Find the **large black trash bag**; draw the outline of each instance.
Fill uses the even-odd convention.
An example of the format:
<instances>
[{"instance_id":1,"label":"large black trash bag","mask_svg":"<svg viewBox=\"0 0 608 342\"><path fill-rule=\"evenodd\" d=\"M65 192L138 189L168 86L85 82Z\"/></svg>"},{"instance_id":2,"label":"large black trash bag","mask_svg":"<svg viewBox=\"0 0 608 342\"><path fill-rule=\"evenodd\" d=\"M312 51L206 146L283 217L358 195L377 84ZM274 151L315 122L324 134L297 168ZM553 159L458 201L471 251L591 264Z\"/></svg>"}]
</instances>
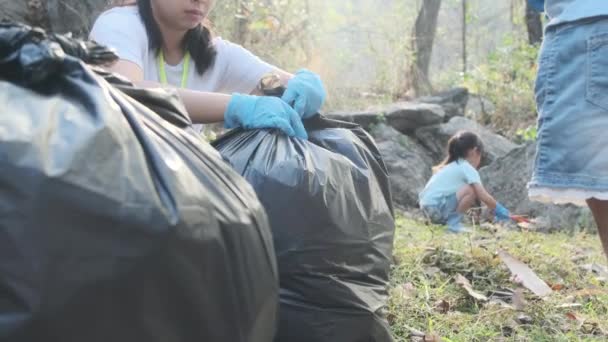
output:
<instances>
[{"instance_id":1,"label":"large black trash bag","mask_svg":"<svg viewBox=\"0 0 608 342\"><path fill-rule=\"evenodd\" d=\"M57 69L61 67L66 54L77 58L88 64L99 65L107 64L115 61L119 58L112 50L92 42L85 42L69 38L70 37L54 34L48 35L42 30L38 28L32 28L26 25L2 21L0 25L0 62L3 66L2 78L12 80L18 80L23 84L34 84L57 72ZM14 49L17 45L20 49Z\"/></svg>"},{"instance_id":2,"label":"large black trash bag","mask_svg":"<svg viewBox=\"0 0 608 342\"><path fill-rule=\"evenodd\" d=\"M252 184L270 219L279 268L281 292L280 324L275 342L346 342L391 341L392 337L384 315L392 254L394 219L387 170L371 137L358 126L317 116L305 122L309 137L308 141L288 137L275 131L263 130L250 131L234 130L213 143L225 159Z\"/></svg>"},{"instance_id":3,"label":"large black trash bag","mask_svg":"<svg viewBox=\"0 0 608 342\"><path fill-rule=\"evenodd\" d=\"M193 134L181 103L164 92L142 91L120 84L121 89L145 101L145 106L109 84L80 61L63 53L49 53L52 44L45 40L14 39L23 33L24 27L1 27L0 32L0 305L0 340L24 342L117 342L271 341L275 334L278 305L278 273L268 220L250 185L224 162L218 152ZM36 57L49 56L50 60L39 59L35 66L46 63L54 68L42 77L27 70L28 53ZM10 41L18 41L11 52L8 46ZM148 108L158 108L158 114Z\"/></svg>"}]
</instances>

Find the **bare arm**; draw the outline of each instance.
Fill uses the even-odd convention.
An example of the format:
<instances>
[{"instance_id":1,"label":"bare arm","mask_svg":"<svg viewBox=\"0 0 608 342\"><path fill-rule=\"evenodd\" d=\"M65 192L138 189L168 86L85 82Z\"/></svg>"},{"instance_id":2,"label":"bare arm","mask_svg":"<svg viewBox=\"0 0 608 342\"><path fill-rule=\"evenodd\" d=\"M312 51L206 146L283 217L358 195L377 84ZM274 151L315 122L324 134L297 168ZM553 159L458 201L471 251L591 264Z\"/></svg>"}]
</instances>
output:
<instances>
[{"instance_id":1,"label":"bare arm","mask_svg":"<svg viewBox=\"0 0 608 342\"><path fill-rule=\"evenodd\" d=\"M209 123L224 121L224 115L231 97L230 95L223 94L219 93L203 92L180 88L175 88L184 103L190 117L194 123ZM111 66L106 67L110 72L114 72L123 75L136 85L143 88L163 88L168 87L159 83L145 80L143 70L136 64L132 62L124 60L120 60ZM273 72L280 76L282 85L286 85L294 75L280 69L275 69ZM252 90L251 95L263 95L259 89L256 88Z\"/></svg>"},{"instance_id":2,"label":"bare arm","mask_svg":"<svg viewBox=\"0 0 608 342\"><path fill-rule=\"evenodd\" d=\"M478 199L487 206L490 210L495 210L497 202L487 191L483 186L482 184L476 183L473 186L475 192Z\"/></svg>"},{"instance_id":3,"label":"bare arm","mask_svg":"<svg viewBox=\"0 0 608 342\"><path fill-rule=\"evenodd\" d=\"M227 95L218 93L202 92L185 89L176 89L179 95L182 99L193 123L206 123L219 122L224 120L224 114L230 100L230 95ZM136 64L125 60L119 60L118 62L106 68L111 72L115 72L127 78L136 85L145 88L161 88L166 87L158 83L144 80L143 70Z\"/></svg>"},{"instance_id":4,"label":"bare arm","mask_svg":"<svg viewBox=\"0 0 608 342\"><path fill-rule=\"evenodd\" d=\"M281 69L276 68L278 69L273 70L272 72L280 77L281 83L282 85L286 87L290 79L294 77L294 75L287 72ZM249 94L254 95L263 96L264 94L257 87Z\"/></svg>"},{"instance_id":5,"label":"bare arm","mask_svg":"<svg viewBox=\"0 0 608 342\"><path fill-rule=\"evenodd\" d=\"M281 83L286 87L290 79L294 77L294 75L285 71L281 69L276 69L274 72L279 75L281 79Z\"/></svg>"}]
</instances>

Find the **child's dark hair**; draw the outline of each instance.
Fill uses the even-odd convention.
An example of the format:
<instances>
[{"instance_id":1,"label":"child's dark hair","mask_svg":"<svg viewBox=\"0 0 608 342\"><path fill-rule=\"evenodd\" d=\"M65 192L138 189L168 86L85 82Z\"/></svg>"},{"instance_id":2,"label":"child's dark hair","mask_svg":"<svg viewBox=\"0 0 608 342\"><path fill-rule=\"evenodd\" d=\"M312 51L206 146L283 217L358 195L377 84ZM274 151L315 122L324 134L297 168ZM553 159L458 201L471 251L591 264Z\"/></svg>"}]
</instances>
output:
<instances>
[{"instance_id":1,"label":"child's dark hair","mask_svg":"<svg viewBox=\"0 0 608 342\"><path fill-rule=\"evenodd\" d=\"M447 165L457 160L466 158L468 152L472 149L477 148L482 155L483 153L483 144L479 136L474 133L467 131L460 131L449 139L447 147L447 156L445 160L432 169L436 172Z\"/></svg>"},{"instance_id":2,"label":"child's dark hair","mask_svg":"<svg viewBox=\"0 0 608 342\"><path fill-rule=\"evenodd\" d=\"M212 43L212 34L208 24L201 23L196 27L188 31L182 43L183 48L190 53L190 55L196 66L196 70L199 75L203 75L206 70L214 64L217 53ZM159 27L154 18L150 0L137 0L137 4L142 21L146 29L148 36L150 49L160 53L162 45L162 35Z\"/></svg>"}]
</instances>

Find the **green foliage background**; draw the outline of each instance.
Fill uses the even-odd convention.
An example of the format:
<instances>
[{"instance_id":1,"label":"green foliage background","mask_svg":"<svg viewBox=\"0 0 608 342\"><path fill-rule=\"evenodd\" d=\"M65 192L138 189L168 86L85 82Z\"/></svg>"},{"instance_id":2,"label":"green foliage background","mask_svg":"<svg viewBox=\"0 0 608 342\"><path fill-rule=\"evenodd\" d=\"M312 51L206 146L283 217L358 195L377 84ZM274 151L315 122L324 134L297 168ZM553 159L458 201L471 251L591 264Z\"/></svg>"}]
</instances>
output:
<instances>
[{"instance_id":1,"label":"green foliage background","mask_svg":"<svg viewBox=\"0 0 608 342\"><path fill-rule=\"evenodd\" d=\"M314 0L233 0L217 2L211 17L216 34L245 46L264 59L286 70L293 71L305 67L321 73L330 94L325 110L354 110L389 102L403 98L407 66L413 58L411 48L411 31L422 0L342 0L338 1ZM487 0L469 0L466 14L468 59L466 74L462 69L462 51L461 0L443 0L431 73L431 78L436 91L458 86L465 86L494 105L491 113L476 114L475 118L507 135L521 139L533 138L530 133L536 117L533 95L533 88L538 47L528 45L524 19L524 0L511 0L500 3L505 7L491 16L487 12L498 4Z\"/></svg>"}]
</instances>

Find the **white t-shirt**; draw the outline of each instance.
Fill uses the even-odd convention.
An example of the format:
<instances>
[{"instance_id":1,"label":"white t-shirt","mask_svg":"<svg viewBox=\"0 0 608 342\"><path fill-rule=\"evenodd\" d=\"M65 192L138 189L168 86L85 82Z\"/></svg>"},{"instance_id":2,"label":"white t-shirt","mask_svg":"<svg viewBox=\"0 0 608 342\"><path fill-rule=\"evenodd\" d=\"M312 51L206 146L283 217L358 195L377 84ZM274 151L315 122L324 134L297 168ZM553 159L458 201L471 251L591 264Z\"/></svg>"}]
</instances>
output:
<instances>
[{"instance_id":1,"label":"white t-shirt","mask_svg":"<svg viewBox=\"0 0 608 342\"><path fill-rule=\"evenodd\" d=\"M189 73L186 88L193 90L209 92L216 92L230 94L235 92L249 94L255 89L262 76L276 68L262 60L241 46L217 37L212 41L217 52L215 63L202 75L197 74L194 62L190 60ZM134 63L142 68L145 80L159 82L158 61L156 53L149 49L148 36L144 25L140 18L139 12L136 6L127 6L125 7L116 7L101 14L97 19L90 34L90 38L101 44L114 48L120 58ZM165 64L167 83L180 88L182 82L183 62L175 66Z\"/></svg>"}]
</instances>

